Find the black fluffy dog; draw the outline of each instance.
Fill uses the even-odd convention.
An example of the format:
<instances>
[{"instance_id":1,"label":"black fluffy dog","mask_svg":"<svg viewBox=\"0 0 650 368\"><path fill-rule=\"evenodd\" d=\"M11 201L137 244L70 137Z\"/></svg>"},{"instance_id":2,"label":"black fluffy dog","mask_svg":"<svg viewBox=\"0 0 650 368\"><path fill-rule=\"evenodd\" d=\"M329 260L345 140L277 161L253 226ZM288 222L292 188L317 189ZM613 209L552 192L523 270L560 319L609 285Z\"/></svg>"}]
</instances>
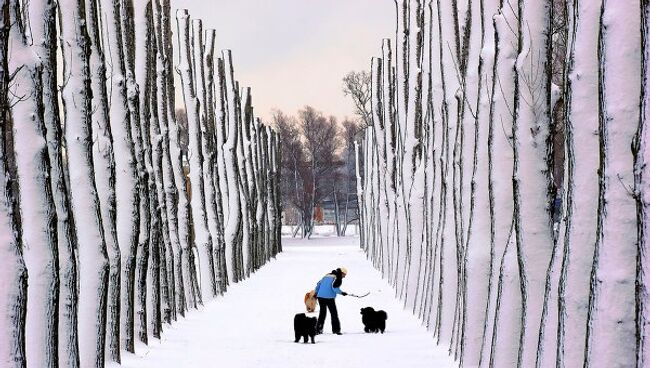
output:
<instances>
[{"instance_id":1,"label":"black fluffy dog","mask_svg":"<svg viewBox=\"0 0 650 368\"><path fill-rule=\"evenodd\" d=\"M304 343L308 343L308 337L312 338L310 343L315 344L314 338L316 334L317 317L308 317L303 313L295 314L294 321L295 342L298 343L301 337L304 339Z\"/></svg>"},{"instance_id":2,"label":"black fluffy dog","mask_svg":"<svg viewBox=\"0 0 650 368\"><path fill-rule=\"evenodd\" d=\"M375 333L379 332L384 333L386 327L387 313L382 310L375 311L372 307L364 307L366 308L361 308L362 322L364 325L364 331L367 333Z\"/></svg>"}]
</instances>

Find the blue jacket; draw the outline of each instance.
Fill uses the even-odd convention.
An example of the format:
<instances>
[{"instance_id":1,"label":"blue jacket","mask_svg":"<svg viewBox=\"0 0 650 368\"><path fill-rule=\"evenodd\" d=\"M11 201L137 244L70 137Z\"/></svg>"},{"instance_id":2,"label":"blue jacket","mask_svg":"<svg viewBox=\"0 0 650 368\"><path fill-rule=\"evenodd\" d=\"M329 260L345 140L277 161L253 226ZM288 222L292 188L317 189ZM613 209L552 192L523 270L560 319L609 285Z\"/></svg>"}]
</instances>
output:
<instances>
[{"instance_id":1,"label":"blue jacket","mask_svg":"<svg viewBox=\"0 0 650 368\"><path fill-rule=\"evenodd\" d=\"M341 294L342 292L339 287L334 287L333 284L336 279L336 276L332 274L327 274L318 282L315 288L316 295L318 298L322 298L331 299L335 298L337 294Z\"/></svg>"}]
</instances>

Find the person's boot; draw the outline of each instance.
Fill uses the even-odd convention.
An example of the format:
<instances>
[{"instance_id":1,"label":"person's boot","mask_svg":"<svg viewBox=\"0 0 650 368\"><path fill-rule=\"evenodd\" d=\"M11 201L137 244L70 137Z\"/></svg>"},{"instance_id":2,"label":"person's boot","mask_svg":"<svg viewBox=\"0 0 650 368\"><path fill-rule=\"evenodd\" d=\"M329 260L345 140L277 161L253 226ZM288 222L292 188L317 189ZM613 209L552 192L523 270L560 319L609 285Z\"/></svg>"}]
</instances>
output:
<instances>
[{"instance_id":1,"label":"person's boot","mask_svg":"<svg viewBox=\"0 0 650 368\"><path fill-rule=\"evenodd\" d=\"M317 325L316 330L316 335L319 335L323 333L323 326Z\"/></svg>"}]
</instances>

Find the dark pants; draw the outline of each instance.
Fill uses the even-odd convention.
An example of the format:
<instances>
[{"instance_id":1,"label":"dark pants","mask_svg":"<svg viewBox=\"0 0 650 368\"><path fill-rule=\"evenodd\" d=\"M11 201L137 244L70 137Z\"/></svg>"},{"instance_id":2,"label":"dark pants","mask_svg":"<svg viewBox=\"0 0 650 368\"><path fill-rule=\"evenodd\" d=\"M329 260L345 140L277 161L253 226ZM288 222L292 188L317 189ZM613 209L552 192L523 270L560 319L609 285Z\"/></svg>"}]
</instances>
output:
<instances>
[{"instance_id":1,"label":"dark pants","mask_svg":"<svg viewBox=\"0 0 650 368\"><path fill-rule=\"evenodd\" d=\"M323 329L327 313L327 308L330 311L332 319L332 333L339 333L341 329L337 310L334 298L318 298L318 301L320 308L318 320L317 331L321 334Z\"/></svg>"}]
</instances>

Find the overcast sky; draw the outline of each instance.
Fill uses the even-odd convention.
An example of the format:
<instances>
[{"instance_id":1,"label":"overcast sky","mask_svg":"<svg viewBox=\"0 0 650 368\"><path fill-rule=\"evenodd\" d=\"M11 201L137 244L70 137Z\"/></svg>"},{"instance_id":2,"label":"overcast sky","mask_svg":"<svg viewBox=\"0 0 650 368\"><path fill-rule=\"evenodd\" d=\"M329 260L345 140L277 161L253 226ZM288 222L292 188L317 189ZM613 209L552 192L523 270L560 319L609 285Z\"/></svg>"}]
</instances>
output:
<instances>
[{"instance_id":1,"label":"overcast sky","mask_svg":"<svg viewBox=\"0 0 650 368\"><path fill-rule=\"evenodd\" d=\"M217 49L232 49L236 76L243 85L252 87L254 107L257 116L268 119L272 109L277 108L293 115L303 106L309 104L329 115L335 115L340 119L354 114L352 102L342 94L342 78L350 70L370 70L370 58L380 54L382 38L395 37L394 2L390 0L172 0L172 9L187 8L192 18L202 18L205 29L212 28L217 30Z\"/></svg>"}]
</instances>

